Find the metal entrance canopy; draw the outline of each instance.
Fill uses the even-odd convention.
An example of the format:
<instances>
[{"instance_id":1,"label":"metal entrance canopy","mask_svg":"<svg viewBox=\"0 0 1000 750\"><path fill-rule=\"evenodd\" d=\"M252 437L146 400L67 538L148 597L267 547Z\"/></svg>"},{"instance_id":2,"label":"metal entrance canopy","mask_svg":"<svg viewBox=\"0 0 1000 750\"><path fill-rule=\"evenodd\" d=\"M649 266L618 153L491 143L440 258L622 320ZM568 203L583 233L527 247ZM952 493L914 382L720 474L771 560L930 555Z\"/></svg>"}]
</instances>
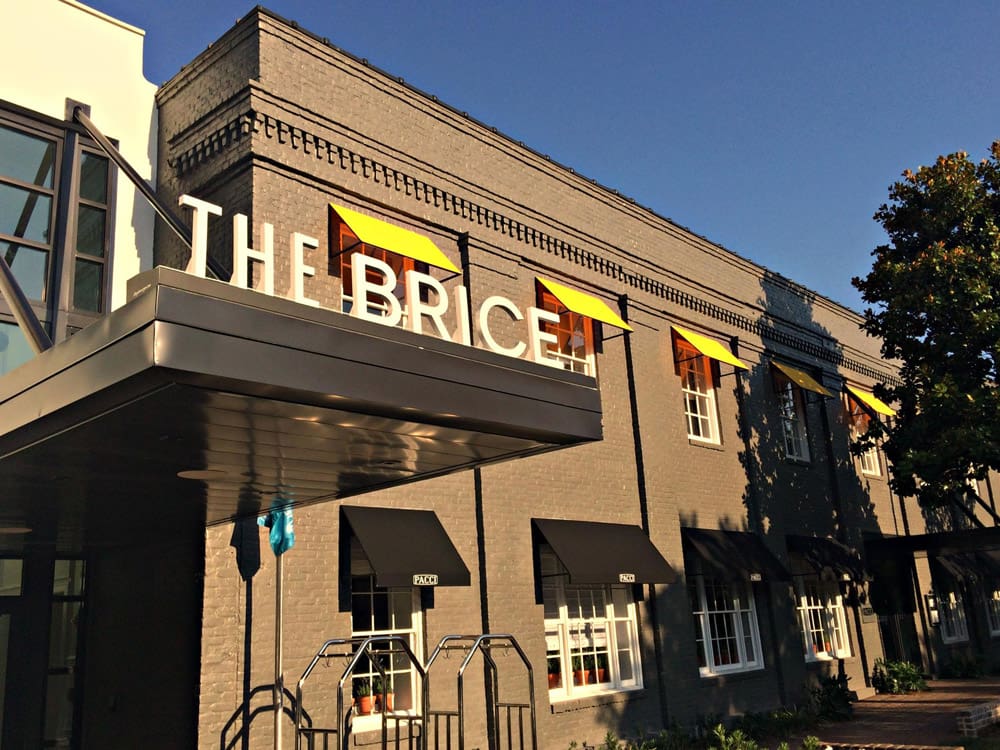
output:
<instances>
[{"instance_id":1,"label":"metal entrance canopy","mask_svg":"<svg viewBox=\"0 0 1000 750\"><path fill-rule=\"evenodd\" d=\"M136 534L164 534L177 524L213 524L266 509L276 493L299 505L341 498L472 467L602 439L600 393L593 378L292 302L159 267L128 282L131 302L0 379L0 526L25 526L67 550L134 539Z\"/></svg>"}]
</instances>

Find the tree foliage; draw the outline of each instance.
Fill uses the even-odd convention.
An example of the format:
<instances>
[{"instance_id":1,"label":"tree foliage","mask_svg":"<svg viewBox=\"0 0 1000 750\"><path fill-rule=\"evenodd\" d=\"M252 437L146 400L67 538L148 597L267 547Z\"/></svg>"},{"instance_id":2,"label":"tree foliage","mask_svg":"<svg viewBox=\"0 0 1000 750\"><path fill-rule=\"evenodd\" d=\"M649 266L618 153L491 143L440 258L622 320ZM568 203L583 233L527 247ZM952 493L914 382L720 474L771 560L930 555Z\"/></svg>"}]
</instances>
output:
<instances>
[{"instance_id":1,"label":"tree foliage","mask_svg":"<svg viewBox=\"0 0 1000 750\"><path fill-rule=\"evenodd\" d=\"M939 157L933 165L906 172L889 190L889 202L881 206L874 217L886 230L890 243L875 248L873 268L866 278L852 280L870 307L865 312L864 330L882 339L882 356L901 361L900 383L885 384L875 391L881 398L897 404L898 416L886 429L885 451L893 466L892 487L902 495L916 495L925 507L938 507L968 494L970 478L984 478L987 469L1000 470L1000 391L997 387L1000 348L1000 141L993 142L989 157L976 164L963 152Z\"/></svg>"}]
</instances>

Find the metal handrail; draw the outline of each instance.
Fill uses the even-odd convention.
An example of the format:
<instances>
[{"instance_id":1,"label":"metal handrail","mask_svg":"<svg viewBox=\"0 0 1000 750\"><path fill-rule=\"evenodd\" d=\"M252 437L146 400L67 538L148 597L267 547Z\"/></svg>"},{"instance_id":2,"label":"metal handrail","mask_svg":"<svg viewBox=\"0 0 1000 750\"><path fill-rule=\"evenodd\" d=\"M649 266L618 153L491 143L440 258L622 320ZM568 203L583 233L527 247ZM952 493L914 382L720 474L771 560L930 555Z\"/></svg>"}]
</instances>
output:
<instances>
[{"instance_id":1,"label":"metal handrail","mask_svg":"<svg viewBox=\"0 0 1000 750\"><path fill-rule=\"evenodd\" d=\"M296 689L295 750L302 750L302 737L304 733L335 732L341 747L346 747L346 729L343 691L345 683L351 678L357 665L362 658L367 656L379 675L383 688L381 705L386 706L385 696L386 674L380 659L375 658L375 644L398 644L420 676L421 685L422 711L409 720L420 722L429 710L429 695L425 668L410 647L406 638L399 635L385 635L360 638L341 638L327 640L317 652L297 683ZM338 682L337 693L337 728L301 727L303 685L319 662L333 658L351 658ZM381 714L383 748L385 748L388 734L388 712L383 710ZM350 651L339 653L327 653L330 648L349 644L353 647ZM425 733L421 732L416 746L422 750Z\"/></svg>"},{"instance_id":2,"label":"metal handrail","mask_svg":"<svg viewBox=\"0 0 1000 750\"><path fill-rule=\"evenodd\" d=\"M450 635L443 637L427 662L428 672L440 654L453 650L469 649L459 668L457 676L458 699L458 750L465 750L464 723L464 678L465 672L477 652L482 652L488 675L492 682L493 695L497 697L499 689L496 664L490 652L496 642L503 642L502 648L513 648L521 660L527 672L529 703L528 703L531 734L531 748L537 748L537 736L533 671L531 664L514 636L510 634L483 634L479 635ZM493 711L493 727L499 727L499 709L501 705L510 706L514 704L501 704L498 700L494 700ZM491 750L497 745L498 735L491 739ZM466 646L458 645L463 642L470 643Z\"/></svg>"}]
</instances>

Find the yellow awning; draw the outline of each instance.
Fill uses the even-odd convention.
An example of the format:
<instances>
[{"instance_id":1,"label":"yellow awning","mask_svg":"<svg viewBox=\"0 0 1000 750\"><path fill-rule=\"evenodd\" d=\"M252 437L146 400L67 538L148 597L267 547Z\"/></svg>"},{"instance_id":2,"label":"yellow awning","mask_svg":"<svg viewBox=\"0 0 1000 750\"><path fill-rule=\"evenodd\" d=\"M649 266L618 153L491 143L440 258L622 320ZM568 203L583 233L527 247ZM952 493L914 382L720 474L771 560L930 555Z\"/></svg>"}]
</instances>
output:
<instances>
[{"instance_id":1,"label":"yellow awning","mask_svg":"<svg viewBox=\"0 0 1000 750\"><path fill-rule=\"evenodd\" d=\"M846 385L848 392L864 405L878 413L887 416L894 416L897 412L872 394L853 387L849 385Z\"/></svg>"},{"instance_id":2,"label":"yellow awning","mask_svg":"<svg viewBox=\"0 0 1000 750\"><path fill-rule=\"evenodd\" d=\"M749 368L719 343L709 338L677 326L673 324L672 329L683 338L703 355L712 359L729 364L737 368L748 370Z\"/></svg>"},{"instance_id":3,"label":"yellow awning","mask_svg":"<svg viewBox=\"0 0 1000 750\"><path fill-rule=\"evenodd\" d=\"M625 321L612 311L610 307L602 300L558 283L541 277L536 277L539 282L551 293L569 310L573 312L627 331L633 330Z\"/></svg>"},{"instance_id":4,"label":"yellow awning","mask_svg":"<svg viewBox=\"0 0 1000 750\"><path fill-rule=\"evenodd\" d=\"M331 202L331 206L341 219L363 243L449 271L459 273L460 269L427 237L406 229L360 213Z\"/></svg>"},{"instance_id":5,"label":"yellow awning","mask_svg":"<svg viewBox=\"0 0 1000 750\"><path fill-rule=\"evenodd\" d=\"M801 388L818 394L825 397L832 397L835 395L820 384L807 373L792 366L775 361L772 361L772 365L786 376L793 382Z\"/></svg>"}]
</instances>

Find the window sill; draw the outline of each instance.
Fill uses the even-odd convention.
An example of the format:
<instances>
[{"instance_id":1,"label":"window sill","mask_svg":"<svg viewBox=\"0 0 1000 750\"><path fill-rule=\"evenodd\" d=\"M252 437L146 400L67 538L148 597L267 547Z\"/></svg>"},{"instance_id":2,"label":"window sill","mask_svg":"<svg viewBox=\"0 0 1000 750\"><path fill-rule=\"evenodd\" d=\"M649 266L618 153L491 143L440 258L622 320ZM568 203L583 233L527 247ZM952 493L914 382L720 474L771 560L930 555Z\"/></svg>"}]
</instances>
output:
<instances>
[{"instance_id":1,"label":"window sill","mask_svg":"<svg viewBox=\"0 0 1000 750\"><path fill-rule=\"evenodd\" d=\"M736 668L728 670L711 672L704 669L699 670L700 677L704 679L722 679L739 678L745 676L749 677L758 676L765 671L765 666L754 666L745 668Z\"/></svg>"},{"instance_id":2,"label":"window sill","mask_svg":"<svg viewBox=\"0 0 1000 750\"><path fill-rule=\"evenodd\" d=\"M631 701L642 697L645 690L641 687L629 687L608 690L603 692L590 694L582 696L562 697L550 697L550 710L552 714L557 714Z\"/></svg>"},{"instance_id":3,"label":"window sill","mask_svg":"<svg viewBox=\"0 0 1000 750\"><path fill-rule=\"evenodd\" d=\"M880 481L884 481L884 477L881 473L877 474L864 472L863 469L860 473L863 478L871 480Z\"/></svg>"},{"instance_id":4,"label":"window sill","mask_svg":"<svg viewBox=\"0 0 1000 750\"><path fill-rule=\"evenodd\" d=\"M716 451L724 451L724 446L720 443L716 443L695 439L688 436L688 444L693 447L703 448Z\"/></svg>"},{"instance_id":5,"label":"window sill","mask_svg":"<svg viewBox=\"0 0 1000 750\"><path fill-rule=\"evenodd\" d=\"M813 464L812 460L808 458L789 456L785 455L785 463L788 464L800 467L811 467Z\"/></svg>"},{"instance_id":6,"label":"window sill","mask_svg":"<svg viewBox=\"0 0 1000 750\"><path fill-rule=\"evenodd\" d=\"M943 635L941 639L943 644L948 646L952 645L967 644L970 640L968 636L963 637L945 638Z\"/></svg>"},{"instance_id":7,"label":"window sill","mask_svg":"<svg viewBox=\"0 0 1000 750\"><path fill-rule=\"evenodd\" d=\"M804 660L807 665L812 664L822 664L834 662L840 660L851 660L853 656L849 653L832 655L824 653L825 654L810 654L805 656Z\"/></svg>"}]
</instances>

